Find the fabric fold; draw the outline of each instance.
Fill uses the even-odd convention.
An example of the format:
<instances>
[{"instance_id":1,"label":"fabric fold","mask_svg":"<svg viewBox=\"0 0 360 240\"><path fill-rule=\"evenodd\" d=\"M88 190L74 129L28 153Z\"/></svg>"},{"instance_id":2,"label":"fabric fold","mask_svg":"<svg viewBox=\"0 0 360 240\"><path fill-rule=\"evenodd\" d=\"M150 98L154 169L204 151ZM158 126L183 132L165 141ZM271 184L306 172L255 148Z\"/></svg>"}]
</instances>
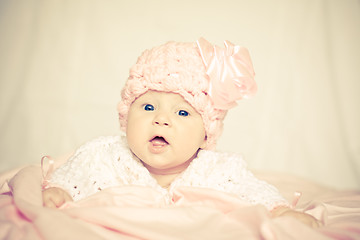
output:
<instances>
[{"instance_id":1,"label":"fabric fold","mask_svg":"<svg viewBox=\"0 0 360 240\"><path fill-rule=\"evenodd\" d=\"M227 193L201 188L181 187L174 189L174 195L171 205L164 203L157 190L148 187L130 186L109 188L76 202L68 202L59 209L51 209L43 207L41 193L42 172L40 167L36 166L25 167L9 180L9 188L12 192L3 192L0 196L0 239L128 239L236 239L240 238L247 239L360 239L360 193L356 191L350 191L346 192L334 191L330 194L319 196L308 202L301 202L296 206L297 210L304 211L322 220L326 225L317 229L310 228L295 219L287 217L270 218L269 213L264 206L256 205L250 205Z\"/></svg>"}]
</instances>

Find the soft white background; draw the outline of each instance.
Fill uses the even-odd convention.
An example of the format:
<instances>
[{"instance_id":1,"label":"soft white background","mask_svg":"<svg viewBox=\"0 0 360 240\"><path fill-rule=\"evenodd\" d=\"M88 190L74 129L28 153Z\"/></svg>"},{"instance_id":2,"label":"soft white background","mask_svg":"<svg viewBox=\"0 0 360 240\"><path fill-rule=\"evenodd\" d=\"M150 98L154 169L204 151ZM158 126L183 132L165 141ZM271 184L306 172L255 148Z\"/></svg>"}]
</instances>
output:
<instances>
[{"instance_id":1,"label":"soft white background","mask_svg":"<svg viewBox=\"0 0 360 240\"><path fill-rule=\"evenodd\" d=\"M244 0L199 1L193 0L171 1L131 0L127 1L113 0L96 1L80 0L0 0L0 170L6 170L23 164L38 163L42 155L58 156L70 152L84 142L101 135L120 135L117 119L116 105L130 68L142 51L170 40L183 41L195 41L202 36L211 42L221 46L224 39L248 48L253 59L259 91L255 98L240 102L238 107L230 111L225 122L225 130L218 144L219 150L243 153L250 167L254 169L289 173L340 188L360 188L360 2L355 0Z\"/></svg>"}]
</instances>

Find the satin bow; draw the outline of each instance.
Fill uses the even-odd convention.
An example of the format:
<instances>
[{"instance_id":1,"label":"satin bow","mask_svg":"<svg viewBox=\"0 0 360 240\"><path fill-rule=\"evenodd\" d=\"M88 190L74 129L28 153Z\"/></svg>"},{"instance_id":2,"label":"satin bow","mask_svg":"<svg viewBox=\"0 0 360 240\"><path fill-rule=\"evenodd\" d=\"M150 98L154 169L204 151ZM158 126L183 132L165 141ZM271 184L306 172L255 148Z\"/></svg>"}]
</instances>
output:
<instances>
[{"instance_id":1,"label":"satin bow","mask_svg":"<svg viewBox=\"0 0 360 240\"><path fill-rule=\"evenodd\" d=\"M255 75L249 53L247 49L243 47L235 45L228 41L224 41L225 48L214 46L203 38L200 38L197 43L203 61L206 67L206 72L210 79L210 83L208 92L214 104L215 108L227 110L237 105L235 101L253 96L257 90L257 86L254 77Z\"/></svg>"}]
</instances>

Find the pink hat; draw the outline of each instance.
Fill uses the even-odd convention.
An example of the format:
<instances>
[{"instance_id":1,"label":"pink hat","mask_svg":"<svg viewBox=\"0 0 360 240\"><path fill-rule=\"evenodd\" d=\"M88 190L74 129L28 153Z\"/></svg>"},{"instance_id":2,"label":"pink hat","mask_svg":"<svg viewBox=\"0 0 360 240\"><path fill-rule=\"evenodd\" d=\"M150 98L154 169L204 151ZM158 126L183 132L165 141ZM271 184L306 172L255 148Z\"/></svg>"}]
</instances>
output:
<instances>
[{"instance_id":1,"label":"pink hat","mask_svg":"<svg viewBox=\"0 0 360 240\"><path fill-rule=\"evenodd\" d=\"M194 107L202 117L207 136L207 149L214 149L216 145L216 141L223 129L223 121L228 109L236 105L236 101L254 95L257 89L254 79L254 72L248 50L242 47L236 46L225 40L225 49L213 45L202 38L195 43L187 43L169 42L165 44L146 51L139 57L135 65L131 68L129 77L122 91L122 99L118 105L118 109L121 129L125 131L127 124L127 116L130 106L134 100L149 90L178 93L189 103Z\"/></svg>"}]
</instances>

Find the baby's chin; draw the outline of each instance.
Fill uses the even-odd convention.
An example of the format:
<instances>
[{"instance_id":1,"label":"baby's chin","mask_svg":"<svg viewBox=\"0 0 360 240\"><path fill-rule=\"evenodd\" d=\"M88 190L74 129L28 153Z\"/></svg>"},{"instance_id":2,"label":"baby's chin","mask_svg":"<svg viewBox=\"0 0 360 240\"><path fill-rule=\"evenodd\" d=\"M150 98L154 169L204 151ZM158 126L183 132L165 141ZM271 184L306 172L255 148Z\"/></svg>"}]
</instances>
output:
<instances>
[{"instance_id":1,"label":"baby's chin","mask_svg":"<svg viewBox=\"0 0 360 240\"><path fill-rule=\"evenodd\" d=\"M176 164L157 162L149 164L143 161L142 162L143 164L148 170L151 174L162 175L170 175L179 174L183 172L188 167L189 163L187 162L185 162L180 164Z\"/></svg>"}]
</instances>

